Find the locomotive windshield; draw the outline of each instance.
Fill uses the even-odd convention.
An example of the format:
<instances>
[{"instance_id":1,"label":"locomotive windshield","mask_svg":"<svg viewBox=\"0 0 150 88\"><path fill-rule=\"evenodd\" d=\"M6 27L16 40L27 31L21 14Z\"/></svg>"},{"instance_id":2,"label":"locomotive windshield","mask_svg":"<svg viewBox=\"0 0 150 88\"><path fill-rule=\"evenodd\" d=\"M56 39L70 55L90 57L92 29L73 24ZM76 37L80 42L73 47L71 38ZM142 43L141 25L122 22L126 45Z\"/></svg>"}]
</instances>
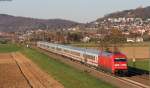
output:
<instances>
[{"instance_id":1,"label":"locomotive windshield","mask_svg":"<svg viewBox=\"0 0 150 88\"><path fill-rule=\"evenodd\" d=\"M115 58L114 61L117 62L125 62L128 61L124 58Z\"/></svg>"}]
</instances>

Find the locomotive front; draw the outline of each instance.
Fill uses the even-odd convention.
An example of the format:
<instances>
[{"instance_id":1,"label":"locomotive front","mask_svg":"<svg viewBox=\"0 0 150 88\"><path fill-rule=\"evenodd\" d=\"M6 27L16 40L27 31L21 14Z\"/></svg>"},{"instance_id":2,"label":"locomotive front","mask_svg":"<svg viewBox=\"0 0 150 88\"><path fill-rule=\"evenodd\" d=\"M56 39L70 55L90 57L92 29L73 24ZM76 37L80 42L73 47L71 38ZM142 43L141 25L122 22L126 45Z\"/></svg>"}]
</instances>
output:
<instances>
[{"instance_id":1,"label":"locomotive front","mask_svg":"<svg viewBox=\"0 0 150 88\"><path fill-rule=\"evenodd\" d=\"M113 61L113 67L112 67L114 71L115 74L126 74L128 70L127 62L127 58L124 54L120 53L116 53L118 54L114 54L112 61Z\"/></svg>"}]
</instances>

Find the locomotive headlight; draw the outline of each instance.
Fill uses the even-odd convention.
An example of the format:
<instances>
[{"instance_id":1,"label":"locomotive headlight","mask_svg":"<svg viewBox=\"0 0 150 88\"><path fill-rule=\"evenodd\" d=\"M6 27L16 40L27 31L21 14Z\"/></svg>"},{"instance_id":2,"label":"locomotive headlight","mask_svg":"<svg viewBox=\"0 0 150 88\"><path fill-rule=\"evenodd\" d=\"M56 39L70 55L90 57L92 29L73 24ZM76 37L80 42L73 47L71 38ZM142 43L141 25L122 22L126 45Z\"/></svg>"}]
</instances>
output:
<instances>
[{"instance_id":1,"label":"locomotive headlight","mask_svg":"<svg viewBox=\"0 0 150 88\"><path fill-rule=\"evenodd\" d=\"M127 64L123 64L120 66L127 66Z\"/></svg>"},{"instance_id":2,"label":"locomotive headlight","mask_svg":"<svg viewBox=\"0 0 150 88\"><path fill-rule=\"evenodd\" d=\"M119 66L119 64L115 64L115 66Z\"/></svg>"}]
</instances>

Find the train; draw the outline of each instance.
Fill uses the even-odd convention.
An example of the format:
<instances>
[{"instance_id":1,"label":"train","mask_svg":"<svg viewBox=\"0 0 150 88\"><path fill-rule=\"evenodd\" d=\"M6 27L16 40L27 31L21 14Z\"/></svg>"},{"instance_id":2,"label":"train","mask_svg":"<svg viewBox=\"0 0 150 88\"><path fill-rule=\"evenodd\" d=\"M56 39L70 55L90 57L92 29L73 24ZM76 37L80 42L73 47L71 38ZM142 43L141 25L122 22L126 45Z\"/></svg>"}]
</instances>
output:
<instances>
[{"instance_id":1,"label":"train","mask_svg":"<svg viewBox=\"0 0 150 88\"><path fill-rule=\"evenodd\" d=\"M71 58L71 59L82 63L85 64L89 65L98 69L100 69L104 71L106 71L113 74L124 74L128 71L127 60L127 56L124 54L120 52L111 52L99 50L93 49L81 48L68 45L64 45L51 43L40 41L38 42L37 43L37 47L51 52L54 53L65 56L66 57Z\"/></svg>"}]
</instances>

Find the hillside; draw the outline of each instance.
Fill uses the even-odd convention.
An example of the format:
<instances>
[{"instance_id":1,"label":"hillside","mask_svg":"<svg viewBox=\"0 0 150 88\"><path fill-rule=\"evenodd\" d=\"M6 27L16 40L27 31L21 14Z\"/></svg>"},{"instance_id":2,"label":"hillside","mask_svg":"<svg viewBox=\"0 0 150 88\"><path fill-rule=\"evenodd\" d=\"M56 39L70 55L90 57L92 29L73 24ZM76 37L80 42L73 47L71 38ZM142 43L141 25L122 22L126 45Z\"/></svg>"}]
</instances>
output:
<instances>
[{"instance_id":1,"label":"hillside","mask_svg":"<svg viewBox=\"0 0 150 88\"><path fill-rule=\"evenodd\" d=\"M141 7L134 9L121 11L112 13L106 15L102 18L97 19L97 21L100 21L107 18L117 18L121 17L134 18L140 18L145 19L150 18L150 6L143 8Z\"/></svg>"},{"instance_id":2,"label":"hillside","mask_svg":"<svg viewBox=\"0 0 150 88\"><path fill-rule=\"evenodd\" d=\"M37 19L33 18L21 17L13 16L5 14L0 14L0 31L10 32L14 31L18 31L36 29L45 29L52 30L61 29L65 28L74 27L78 25L86 27L95 27L95 24L92 24L96 22L101 22L108 18L117 18L121 17L138 18L142 18L143 20L149 18L150 18L150 6L143 8L142 7L134 9L121 11L112 13L106 15L102 18L98 18L97 20L93 21L92 22L85 25L86 24L83 24L71 21L59 19Z\"/></svg>"},{"instance_id":3,"label":"hillside","mask_svg":"<svg viewBox=\"0 0 150 88\"><path fill-rule=\"evenodd\" d=\"M48 19L50 20L38 19L33 18L21 17L13 16L5 14L0 14L0 31L10 32L15 31L28 30L41 28L39 29L47 29L52 30L66 28L74 26L78 24L79 24L79 23L71 21L59 19Z\"/></svg>"}]
</instances>

